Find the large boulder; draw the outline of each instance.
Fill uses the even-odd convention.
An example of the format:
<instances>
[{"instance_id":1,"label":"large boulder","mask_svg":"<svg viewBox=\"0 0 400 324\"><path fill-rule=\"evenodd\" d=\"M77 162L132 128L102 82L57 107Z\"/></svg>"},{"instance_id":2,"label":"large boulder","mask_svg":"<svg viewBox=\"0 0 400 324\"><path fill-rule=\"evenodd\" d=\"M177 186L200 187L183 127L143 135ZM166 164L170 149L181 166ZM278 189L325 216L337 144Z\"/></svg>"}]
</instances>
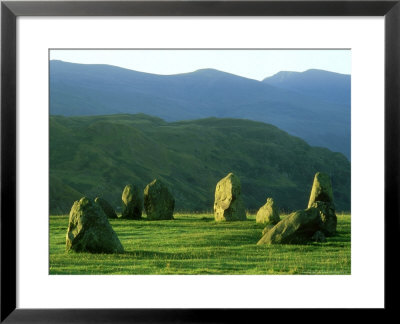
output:
<instances>
[{"instance_id":1,"label":"large boulder","mask_svg":"<svg viewBox=\"0 0 400 324\"><path fill-rule=\"evenodd\" d=\"M144 190L144 208L146 212L148 220L166 220L173 219L173 214L175 203L175 201L172 195L164 183L157 179L156 179L149 183Z\"/></svg>"},{"instance_id":2,"label":"large boulder","mask_svg":"<svg viewBox=\"0 0 400 324\"><path fill-rule=\"evenodd\" d=\"M232 173L230 173L222 179L217 183L215 192L214 211L214 216L216 221L227 221L242 220L246 220L246 215L244 205L241 196L241 186L240 181L238 177Z\"/></svg>"},{"instance_id":3,"label":"large boulder","mask_svg":"<svg viewBox=\"0 0 400 324\"><path fill-rule=\"evenodd\" d=\"M140 219L142 215L143 202L142 197L141 190L135 185L129 184L125 186L122 195L122 211L121 218L130 219Z\"/></svg>"},{"instance_id":4,"label":"large boulder","mask_svg":"<svg viewBox=\"0 0 400 324\"><path fill-rule=\"evenodd\" d=\"M328 202L316 201L310 206L317 209L319 213L321 221L321 226L320 230L326 235L324 236L331 236L335 235L336 231L337 223L337 217L335 212L335 208L333 204Z\"/></svg>"},{"instance_id":5,"label":"large boulder","mask_svg":"<svg viewBox=\"0 0 400 324\"><path fill-rule=\"evenodd\" d=\"M100 197L96 197L94 201L100 206L108 218L112 219L116 219L117 217L117 215L115 211L111 205L104 199Z\"/></svg>"},{"instance_id":6,"label":"large boulder","mask_svg":"<svg viewBox=\"0 0 400 324\"><path fill-rule=\"evenodd\" d=\"M75 201L71 209L69 216L69 223L66 238L66 251L98 253L120 253L124 252L123 246L111 226L105 214L99 205L93 202L85 196L78 201Z\"/></svg>"},{"instance_id":7,"label":"large boulder","mask_svg":"<svg viewBox=\"0 0 400 324\"><path fill-rule=\"evenodd\" d=\"M271 229L265 232L261 239L258 241L257 245L268 244L301 244L310 241L315 232L319 230L321 226L321 220L317 209L312 207L305 210L300 210L291 214L282 220Z\"/></svg>"},{"instance_id":8,"label":"large boulder","mask_svg":"<svg viewBox=\"0 0 400 324\"><path fill-rule=\"evenodd\" d=\"M325 202L334 204L333 203L333 194L331 182L329 175L326 174L321 172L317 172L315 175L313 184L308 205L308 208L310 208L314 202L319 201Z\"/></svg>"},{"instance_id":9,"label":"large boulder","mask_svg":"<svg viewBox=\"0 0 400 324\"><path fill-rule=\"evenodd\" d=\"M280 221L279 210L274 201L272 198L267 198L266 204L261 207L258 211L256 215L256 223L267 224L276 224Z\"/></svg>"}]
</instances>

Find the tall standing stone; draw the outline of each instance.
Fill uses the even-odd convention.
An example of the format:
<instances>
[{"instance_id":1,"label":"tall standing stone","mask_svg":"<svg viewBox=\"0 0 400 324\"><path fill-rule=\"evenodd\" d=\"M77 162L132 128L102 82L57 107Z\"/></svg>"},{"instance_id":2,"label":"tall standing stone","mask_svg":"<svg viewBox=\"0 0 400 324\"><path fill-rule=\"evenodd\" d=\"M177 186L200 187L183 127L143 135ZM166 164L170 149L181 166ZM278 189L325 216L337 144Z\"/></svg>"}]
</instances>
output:
<instances>
[{"instance_id":1,"label":"tall standing stone","mask_svg":"<svg viewBox=\"0 0 400 324\"><path fill-rule=\"evenodd\" d=\"M313 184L308 205L308 209L314 202L319 201L333 203L333 194L331 182L329 175L326 174L321 172L317 172L315 175Z\"/></svg>"},{"instance_id":2,"label":"tall standing stone","mask_svg":"<svg viewBox=\"0 0 400 324\"><path fill-rule=\"evenodd\" d=\"M66 251L98 253L120 253L124 252L123 246L111 226L105 214L99 205L93 202L85 196L78 201L75 201L71 209L69 217L69 222L66 237Z\"/></svg>"},{"instance_id":3,"label":"tall standing stone","mask_svg":"<svg viewBox=\"0 0 400 324\"><path fill-rule=\"evenodd\" d=\"M112 219L116 219L117 217L117 215L115 211L111 205L104 199L100 197L96 197L94 201L95 203L99 204L99 205L108 218Z\"/></svg>"},{"instance_id":4,"label":"tall standing stone","mask_svg":"<svg viewBox=\"0 0 400 324\"><path fill-rule=\"evenodd\" d=\"M225 221L242 220L246 220L246 215L244 205L241 196L241 186L240 181L238 177L232 173L229 173L226 177L222 179L217 183L215 192L214 211L214 216L216 221Z\"/></svg>"},{"instance_id":5,"label":"tall standing stone","mask_svg":"<svg viewBox=\"0 0 400 324\"><path fill-rule=\"evenodd\" d=\"M336 233L337 217L335 211L335 207L333 199L333 192L330 177L324 173L319 172L315 174L313 185L310 196L308 207L313 207L317 209L319 213L322 222L321 227L321 231L327 236L331 236Z\"/></svg>"},{"instance_id":6,"label":"tall standing stone","mask_svg":"<svg viewBox=\"0 0 400 324\"><path fill-rule=\"evenodd\" d=\"M267 224L273 224L273 225L277 224L280 220L279 211L277 207L272 198L267 198L266 204L261 207L258 211L256 215L256 223Z\"/></svg>"},{"instance_id":7,"label":"tall standing stone","mask_svg":"<svg viewBox=\"0 0 400 324\"><path fill-rule=\"evenodd\" d=\"M175 201L172 195L166 186L162 181L156 179L149 183L144 190L144 208L146 212L148 220L166 220L173 219L173 214L175 203Z\"/></svg>"},{"instance_id":8,"label":"tall standing stone","mask_svg":"<svg viewBox=\"0 0 400 324\"><path fill-rule=\"evenodd\" d=\"M130 219L140 219L142 215L143 202L141 192L136 185L129 184L125 186L122 195L122 211L121 218Z\"/></svg>"}]
</instances>

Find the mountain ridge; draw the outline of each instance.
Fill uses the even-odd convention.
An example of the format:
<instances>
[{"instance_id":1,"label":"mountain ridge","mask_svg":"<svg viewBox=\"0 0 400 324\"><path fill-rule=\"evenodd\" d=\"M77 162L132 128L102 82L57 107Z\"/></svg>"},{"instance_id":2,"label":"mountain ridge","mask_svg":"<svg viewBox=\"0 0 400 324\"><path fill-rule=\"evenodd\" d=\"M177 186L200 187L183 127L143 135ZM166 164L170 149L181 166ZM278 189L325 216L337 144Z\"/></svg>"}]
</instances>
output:
<instances>
[{"instance_id":1,"label":"mountain ridge","mask_svg":"<svg viewBox=\"0 0 400 324\"><path fill-rule=\"evenodd\" d=\"M310 145L326 147L334 151L342 153L350 159L350 106L340 101L322 99L311 95L307 92L285 88L281 85L270 85L272 79L261 81L242 77L226 72L213 69L202 69L188 73L171 75L161 75L135 71L109 65L68 63L61 61L50 61L50 114L68 116L118 114L123 113L143 113L160 117L168 121L186 120L210 117L229 118L243 118L272 124L307 141Z\"/></svg>"},{"instance_id":2,"label":"mountain ridge","mask_svg":"<svg viewBox=\"0 0 400 324\"><path fill-rule=\"evenodd\" d=\"M308 95L322 100L346 104L346 105L351 106L351 75L315 69L310 69L303 72L282 71L275 74L262 80L264 83L285 89ZM320 81L324 79L324 83Z\"/></svg>"}]
</instances>

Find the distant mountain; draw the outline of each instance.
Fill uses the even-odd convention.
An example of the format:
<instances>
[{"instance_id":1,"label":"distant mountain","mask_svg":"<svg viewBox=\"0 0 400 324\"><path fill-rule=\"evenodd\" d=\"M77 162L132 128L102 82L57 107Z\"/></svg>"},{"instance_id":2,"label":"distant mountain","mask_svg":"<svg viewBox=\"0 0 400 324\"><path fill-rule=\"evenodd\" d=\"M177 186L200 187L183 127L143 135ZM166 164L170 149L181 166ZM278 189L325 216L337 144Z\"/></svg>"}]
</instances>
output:
<instances>
[{"instance_id":1,"label":"distant mountain","mask_svg":"<svg viewBox=\"0 0 400 324\"><path fill-rule=\"evenodd\" d=\"M263 82L270 85L284 89L294 91L299 93L305 95L326 101L345 105L350 108L351 100L351 75L342 74L320 70L312 69L304 72L292 72L282 71L270 77L264 79Z\"/></svg>"},{"instance_id":2,"label":"distant mountain","mask_svg":"<svg viewBox=\"0 0 400 324\"><path fill-rule=\"evenodd\" d=\"M284 87L282 82L278 85L272 85L266 80L262 82L211 69L205 69L177 75L158 75L134 71L107 65L76 64L59 61L50 61L50 114L68 116L119 114L124 113L143 113L159 117L167 121L177 121L211 117L248 119L273 124L293 135L299 136L312 145L326 147L334 151L343 153L346 157L350 158L350 106L341 98L329 98L313 93L310 87L308 92Z\"/></svg>"},{"instance_id":3,"label":"distant mountain","mask_svg":"<svg viewBox=\"0 0 400 324\"><path fill-rule=\"evenodd\" d=\"M125 185L132 182L144 189L145 185L155 178L162 179L171 190L176 200L176 211L212 211L216 183L229 172L233 172L239 176L242 184L242 193L246 208L254 211L263 205L268 197L273 197L280 207L287 211L306 207L315 173L320 170L331 175L334 192L335 203L338 210L350 210L350 163L341 153L334 153L324 148L311 147L304 141L268 124L246 120L210 118L188 121L166 122L162 119L141 114L133 115L119 115L67 117L57 116L50 116L50 214L68 213L74 201L84 195L91 197L100 196L105 198L116 208L121 207L121 194Z\"/></svg>"}]
</instances>

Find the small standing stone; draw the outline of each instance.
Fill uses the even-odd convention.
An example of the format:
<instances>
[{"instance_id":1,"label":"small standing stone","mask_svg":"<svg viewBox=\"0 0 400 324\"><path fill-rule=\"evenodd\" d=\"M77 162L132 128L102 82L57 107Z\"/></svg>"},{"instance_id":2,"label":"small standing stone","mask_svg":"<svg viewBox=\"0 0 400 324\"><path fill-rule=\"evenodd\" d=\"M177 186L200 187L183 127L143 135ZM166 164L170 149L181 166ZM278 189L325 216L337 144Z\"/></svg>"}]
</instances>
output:
<instances>
[{"instance_id":1,"label":"small standing stone","mask_svg":"<svg viewBox=\"0 0 400 324\"><path fill-rule=\"evenodd\" d=\"M267 198L266 204L261 207L258 211L256 215L256 223L269 224L273 224L273 225L277 224L280 220L279 211L277 207L272 198Z\"/></svg>"}]
</instances>

